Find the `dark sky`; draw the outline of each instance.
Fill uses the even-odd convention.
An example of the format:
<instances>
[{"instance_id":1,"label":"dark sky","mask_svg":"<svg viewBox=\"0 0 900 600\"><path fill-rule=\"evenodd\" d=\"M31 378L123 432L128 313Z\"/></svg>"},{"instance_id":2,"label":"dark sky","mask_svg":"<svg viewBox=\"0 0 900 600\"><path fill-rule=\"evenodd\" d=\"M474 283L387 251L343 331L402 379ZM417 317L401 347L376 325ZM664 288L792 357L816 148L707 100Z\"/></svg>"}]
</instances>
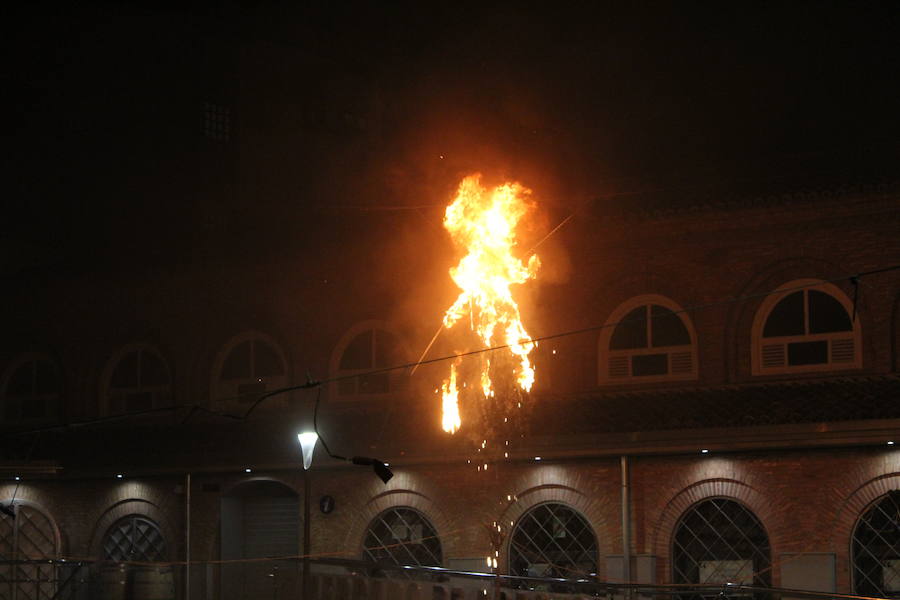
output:
<instances>
[{"instance_id":1,"label":"dark sky","mask_svg":"<svg viewBox=\"0 0 900 600\"><path fill-rule=\"evenodd\" d=\"M348 88L347 95L379 93L382 100L398 107L376 156L367 157L368 180L382 180L384 170L421 182L442 165L514 176L574 201L603 196L676 203L685 190L712 189L758 193L897 179L900 154L900 5L896 2L796 2L687 2L541 3L539 9L516 3L221 3L198 9L160 8L158 3L79 3L63 9L38 2L10 14L2 85L8 101L12 190L3 227L5 264L17 265L30 253L57 253L150 237L176 245L195 243L198 231L235 214L242 227L260 229L240 208L203 196L204 179L179 175L203 148L172 144L172 132L196 128L191 111L207 97L262 93L242 86L235 68L242 47L264 45L307 58L318 67L292 74L263 93L292 99L344 79L367 84ZM301 136L308 150L338 162L345 153L339 144L320 147Z\"/></svg>"}]
</instances>

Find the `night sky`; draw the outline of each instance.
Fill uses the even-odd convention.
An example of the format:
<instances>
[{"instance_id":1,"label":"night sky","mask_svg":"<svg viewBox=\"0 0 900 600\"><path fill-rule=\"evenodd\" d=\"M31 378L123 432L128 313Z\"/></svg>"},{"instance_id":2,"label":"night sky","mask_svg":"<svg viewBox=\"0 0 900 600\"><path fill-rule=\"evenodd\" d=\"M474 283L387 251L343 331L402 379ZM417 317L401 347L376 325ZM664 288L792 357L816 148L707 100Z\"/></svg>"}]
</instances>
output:
<instances>
[{"instance_id":1,"label":"night sky","mask_svg":"<svg viewBox=\"0 0 900 600\"><path fill-rule=\"evenodd\" d=\"M599 199L612 205L676 203L715 193L760 194L896 181L900 156L900 5L896 2L694 2L546 3L535 9L512 3L221 3L200 9L159 8L157 3L79 3L63 8L38 2L8 14L2 88L7 98L10 167L3 232L3 272L116 250L121 254L140 253L143 247L170 248L174 257L217 235L252 243L268 238L265 224L298 211L305 217L324 206L356 205L360 188L369 191L369 204L433 204L446 195L446 186L402 195L396 189L419 190L471 170L519 178L566 206ZM323 89L351 104L388 106L377 147L358 151L299 132L267 143L264 135L240 135L248 116L235 112L236 148L232 157L212 157L197 140L201 104L210 97L238 107L250 104L278 127L287 107L313 101ZM311 164L302 194L276 169L253 176L218 177L235 161L265 160L270 152L272 165ZM278 71L278 60L269 61L266 72L275 74L263 89L247 80L247 47L301 59L303 69ZM315 181L323 166L352 169L354 185Z\"/></svg>"}]
</instances>

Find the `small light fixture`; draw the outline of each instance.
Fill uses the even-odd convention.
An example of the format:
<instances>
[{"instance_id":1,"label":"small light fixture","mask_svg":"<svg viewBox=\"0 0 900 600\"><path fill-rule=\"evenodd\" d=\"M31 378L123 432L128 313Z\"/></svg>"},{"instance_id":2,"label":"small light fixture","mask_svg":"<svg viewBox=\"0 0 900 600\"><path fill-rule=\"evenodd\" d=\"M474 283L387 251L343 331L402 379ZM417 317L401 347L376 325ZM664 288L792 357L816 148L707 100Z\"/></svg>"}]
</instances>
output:
<instances>
[{"instance_id":1,"label":"small light fixture","mask_svg":"<svg viewBox=\"0 0 900 600\"><path fill-rule=\"evenodd\" d=\"M252 471L252 469L250 468L245 468L245 473L251 473Z\"/></svg>"},{"instance_id":2,"label":"small light fixture","mask_svg":"<svg viewBox=\"0 0 900 600\"><path fill-rule=\"evenodd\" d=\"M315 447L318 440L318 434L314 431L309 431L307 432L299 433L297 437L300 444L303 458L303 466L304 470L308 470L311 466Z\"/></svg>"},{"instance_id":3,"label":"small light fixture","mask_svg":"<svg viewBox=\"0 0 900 600\"><path fill-rule=\"evenodd\" d=\"M534 459L534 461L541 461L542 459L542 457L540 456L535 456Z\"/></svg>"},{"instance_id":4,"label":"small light fixture","mask_svg":"<svg viewBox=\"0 0 900 600\"><path fill-rule=\"evenodd\" d=\"M386 464L378 459L374 458L356 456L351 458L351 462L356 465L371 465L376 475L386 484L393 476L393 474Z\"/></svg>"},{"instance_id":5,"label":"small light fixture","mask_svg":"<svg viewBox=\"0 0 900 600\"><path fill-rule=\"evenodd\" d=\"M21 479L21 477L17 475L17 476L14 477L15 482L16 481L20 481Z\"/></svg>"},{"instance_id":6,"label":"small light fixture","mask_svg":"<svg viewBox=\"0 0 900 600\"><path fill-rule=\"evenodd\" d=\"M887 441L887 445L894 445L895 443L892 439L891 441Z\"/></svg>"},{"instance_id":7,"label":"small light fixture","mask_svg":"<svg viewBox=\"0 0 900 600\"><path fill-rule=\"evenodd\" d=\"M701 453L704 454L708 454L709 452L709 450L707 449L701 449Z\"/></svg>"},{"instance_id":8,"label":"small light fixture","mask_svg":"<svg viewBox=\"0 0 900 600\"><path fill-rule=\"evenodd\" d=\"M116 478L118 479L122 479L123 478L123 474L116 474Z\"/></svg>"}]
</instances>

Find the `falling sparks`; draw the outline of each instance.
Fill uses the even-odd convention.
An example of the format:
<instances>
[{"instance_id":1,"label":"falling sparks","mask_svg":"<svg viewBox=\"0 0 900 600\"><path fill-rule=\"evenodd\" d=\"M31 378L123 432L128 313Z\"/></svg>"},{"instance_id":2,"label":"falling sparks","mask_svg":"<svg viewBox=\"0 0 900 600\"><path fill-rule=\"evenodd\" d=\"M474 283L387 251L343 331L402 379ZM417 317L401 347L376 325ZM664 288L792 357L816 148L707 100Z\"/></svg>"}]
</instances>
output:
<instances>
[{"instance_id":1,"label":"falling sparks","mask_svg":"<svg viewBox=\"0 0 900 600\"><path fill-rule=\"evenodd\" d=\"M517 225L530 207L527 201L530 191L517 183L506 183L492 190L484 189L477 174L463 178L454 201L446 208L444 225L457 245L468 252L449 273L461 291L456 300L444 315L443 326L449 329L465 318L485 348L505 346L514 359L513 369L516 382L521 389L529 392L535 380L535 372L528 355L536 344L527 333L521 320L518 306L510 289L513 284L521 284L535 277L540 261L534 254L525 262L513 255ZM444 412L443 429L451 433L459 429L457 372L454 364L449 378L442 386ZM490 374L491 360L484 354L478 383L484 398L492 398L496 392Z\"/></svg>"}]
</instances>

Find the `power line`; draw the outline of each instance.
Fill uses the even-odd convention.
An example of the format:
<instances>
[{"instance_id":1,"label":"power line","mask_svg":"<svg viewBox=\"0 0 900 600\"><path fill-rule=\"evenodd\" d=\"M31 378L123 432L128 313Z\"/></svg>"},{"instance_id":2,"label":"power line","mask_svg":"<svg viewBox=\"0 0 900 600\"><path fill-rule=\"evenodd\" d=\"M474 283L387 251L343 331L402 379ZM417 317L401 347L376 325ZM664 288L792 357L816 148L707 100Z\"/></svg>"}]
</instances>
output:
<instances>
[{"instance_id":1,"label":"power line","mask_svg":"<svg viewBox=\"0 0 900 600\"><path fill-rule=\"evenodd\" d=\"M363 372L315 380L308 376L305 383L276 389L261 394L243 414L237 414L214 410L197 404L175 405L104 417L89 420L10 433L10 435L23 435L39 433L47 431L57 431L123 420L163 412L189 411L181 423L187 422L197 411L232 420L241 421L247 420L260 404L271 397L294 391L320 388L325 385L364 376L374 375L415 368L421 365L438 363L510 348L512 344L503 344L489 347L371 370ZM734 297L687 307L673 312L673 314L684 314L717 307L815 287L825 284L845 281L858 282L863 278L888 272L900 270L900 264L841 276L799 286ZM641 318L636 317L579 328L532 338L528 343L534 343L578 335L614 327ZM247 397L243 395L220 399L228 401Z\"/></svg>"}]
</instances>

